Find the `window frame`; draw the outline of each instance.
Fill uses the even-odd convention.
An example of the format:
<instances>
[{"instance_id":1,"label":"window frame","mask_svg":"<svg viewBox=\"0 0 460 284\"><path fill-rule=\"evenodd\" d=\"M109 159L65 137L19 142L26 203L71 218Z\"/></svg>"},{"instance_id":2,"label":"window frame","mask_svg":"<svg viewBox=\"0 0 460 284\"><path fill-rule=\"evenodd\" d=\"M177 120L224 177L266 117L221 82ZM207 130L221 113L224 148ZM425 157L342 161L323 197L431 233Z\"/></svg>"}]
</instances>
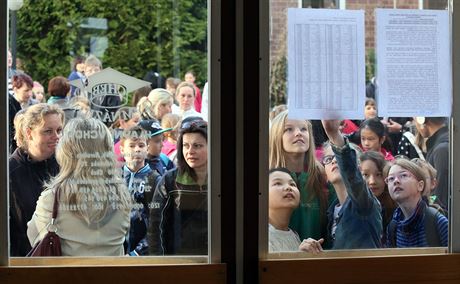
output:
<instances>
[{"instance_id":1,"label":"window frame","mask_svg":"<svg viewBox=\"0 0 460 284\"><path fill-rule=\"evenodd\" d=\"M64 281L69 280L68 272L84 275L74 280L83 283L87 283L88 278L93 276L107 281L107 272L121 275L131 270L141 272L131 278L141 279L150 273L154 279L183 280L203 281L207 283L224 283L227 277L226 265L222 264L221 243L221 174L221 149L220 145L221 137L221 112L209 112L210 120L208 134L210 157L208 165L208 181L211 189L208 194L208 218L209 222L208 237L208 257L193 256L189 258L179 257L144 257L134 258L130 257L46 258L39 259L23 258L13 258L9 256L9 211L8 202L9 198L8 127L0 128L0 149L4 149L0 155L0 176L1 180L0 205L0 279L8 279L15 283L20 282L34 274L38 282L47 280L47 271L51 271ZM221 86L221 36L221 0L207 0L208 22L207 28L208 38L208 77L210 93L219 94ZM7 64L6 55L8 48L8 27L9 17L7 0L0 3L0 19L4 19L0 29L0 35L7 40L0 42L0 67L0 79L0 87L7 95ZM4 122L8 122L8 96L4 96L0 103L0 112ZM220 109L220 96L209 97L209 108ZM30 270L11 265L28 266L33 266ZM114 282L120 278L113 277ZM78 268L84 265L87 269Z\"/></svg>"},{"instance_id":2,"label":"window frame","mask_svg":"<svg viewBox=\"0 0 460 284\"><path fill-rule=\"evenodd\" d=\"M270 53L270 39L268 31L270 28L270 17L269 13L270 1L260 1L260 52L262 60L260 64L260 70L261 74L259 83L261 92L260 95L261 134L259 138L260 147L259 152L260 157L259 182L260 186L259 191L260 198L259 203L259 257L262 262L267 262L271 260L268 251L268 193L266 189L268 188L268 167L263 165L268 165L267 153L269 148L268 141L268 120L269 98L266 94L269 92L267 86L269 86L269 67L267 63L270 59L266 55ZM459 151L454 151L455 142L460 140L460 131L456 125L460 125L460 108L457 98L453 95L453 107L451 119L450 136L450 162L449 166L452 188L452 192L449 210L449 245L447 250L442 249L436 250L429 249L423 250L423 254L441 254L445 251L449 253L456 253L460 252L460 211L460 206L454 206L460 202L460 176L453 174L455 169L454 161L460 161L460 155ZM451 33L452 37L451 50L460 50L460 16L454 17L456 11L460 15L460 2L457 6L453 5L453 0L448 1L451 23ZM460 54L452 54L453 94L459 93L460 89ZM375 249L375 257L392 255L396 256L401 253L394 249ZM298 259L299 261L311 256L315 259L315 257L306 253L300 253L296 258L295 254L284 254L286 259ZM420 249L412 249L414 253L420 253ZM365 251L366 256L373 252L374 250ZM274 257L279 258L281 254L272 254ZM406 253L412 255L410 248ZM354 252L349 254L355 256Z\"/></svg>"}]
</instances>

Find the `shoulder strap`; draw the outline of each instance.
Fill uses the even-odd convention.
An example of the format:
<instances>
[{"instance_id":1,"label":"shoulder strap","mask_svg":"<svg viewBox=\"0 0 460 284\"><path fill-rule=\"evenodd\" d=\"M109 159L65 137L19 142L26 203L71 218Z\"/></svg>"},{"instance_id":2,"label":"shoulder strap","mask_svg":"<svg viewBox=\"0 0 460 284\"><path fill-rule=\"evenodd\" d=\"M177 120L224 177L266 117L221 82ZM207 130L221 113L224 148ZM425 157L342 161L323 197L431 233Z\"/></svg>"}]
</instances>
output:
<instances>
[{"instance_id":1,"label":"shoulder strap","mask_svg":"<svg viewBox=\"0 0 460 284\"><path fill-rule=\"evenodd\" d=\"M437 224L438 214L442 214L439 211L432 207L428 205L427 205L425 209L425 218L424 220L426 239L429 247L437 247L441 245L441 242L437 227Z\"/></svg>"},{"instance_id":2,"label":"shoulder strap","mask_svg":"<svg viewBox=\"0 0 460 284\"><path fill-rule=\"evenodd\" d=\"M411 132L407 131L403 133L403 137L404 135L409 141L417 152L418 155L420 159L425 160L423 153L416 143L415 142L415 138L413 134Z\"/></svg>"},{"instance_id":3,"label":"shoulder strap","mask_svg":"<svg viewBox=\"0 0 460 284\"><path fill-rule=\"evenodd\" d=\"M392 219L388 225L387 228L387 239L389 242L391 247L396 247L396 222Z\"/></svg>"},{"instance_id":4,"label":"shoulder strap","mask_svg":"<svg viewBox=\"0 0 460 284\"><path fill-rule=\"evenodd\" d=\"M60 194L60 188L56 189L54 201L53 206L52 219L52 223L56 219L58 211L59 200Z\"/></svg>"}]
</instances>

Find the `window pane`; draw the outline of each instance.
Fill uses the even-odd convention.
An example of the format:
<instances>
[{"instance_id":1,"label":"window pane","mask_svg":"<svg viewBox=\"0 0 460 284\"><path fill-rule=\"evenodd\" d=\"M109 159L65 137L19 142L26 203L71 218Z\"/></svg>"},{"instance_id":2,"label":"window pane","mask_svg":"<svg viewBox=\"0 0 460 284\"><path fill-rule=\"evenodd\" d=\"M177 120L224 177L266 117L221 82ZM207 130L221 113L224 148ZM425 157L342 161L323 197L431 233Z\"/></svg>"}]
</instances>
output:
<instances>
[{"instance_id":1,"label":"window pane","mask_svg":"<svg viewBox=\"0 0 460 284\"><path fill-rule=\"evenodd\" d=\"M10 205L10 257L24 256L52 230L61 238L62 256L142 256L157 255L208 256L208 160L207 123L208 119L207 0L154 0L148 1L50 1L27 1L15 10L10 9L9 96L10 118L10 171L9 175ZM57 217L52 221L54 200L58 200ZM207 258L193 258L201 262Z\"/></svg>"},{"instance_id":2,"label":"window pane","mask_svg":"<svg viewBox=\"0 0 460 284\"><path fill-rule=\"evenodd\" d=\"M279 169L269 174L268 247L270 252L295 252L321 253L327 255L348 255L337 250L387 248L446 247L448 240L448 207L450 191L449 170L449 117L426 117L416 119L409 112L407 117L384 117L379 114L390 110L377 108L379 101L385 99L386 94L379 92L376 59L379 55L376 50L376 8L426 10L448 10L448 1L330 1L286 1L270 0L270 102L269 169L286 168L286 173ZM287 41L288 30L287 26L288 8L301 8L307 9L318 8L357 10L364 10L365 66L365 97L358 104L363 106L362 119L343 119L327 126L332 127L327 134L320 120L308 120L309 114L305 114L305 120L292 119L288 106L288 64L287 51L298 52ZM300 49L315 45L318 49L315 54L302 61L301 69L307 73L294 72L302 86L309 90L310 100L326 100L325 90L317 88L319 80L327 80L329 84L344 84L350 74L342 71L342 77L335 77L337 69L360 68L352 61L343 61L355 47L350 39L337 42L338 38L353 37L352 31L342 22L333 27L329 26L322 29L318 26L310 27L309 36L301 43ZM438 68L427 61L440 59L424 44L437 40L433 34L428 35L425 26L422 30L412 29L409 35L420 38L427 36L425 42L417 42L427 53L410 64L394 62L392 66L417 66L414 74L400 73L400 81L415 83L424 70ZM419 54L413 41L394 49L398 56L410 57ZM329 109L343 109L343 98L327 102ZM427 86L436 86L437 78L423 75ZM342 60L335 65L322 66L323 58L327 57L331 60ZM339 143L342 147L342 136L347 137L347 146L343 149L330 144ZM408 95L401 87L394 86L402 99ZM326 44L327 35L336 44L334 50ZM415 192L412 197L402 197L401 192ZM339 10L323 10L328 13L339 16ZM345 97L348 93L338 90L337 97ZM426 252L444 252L446 248ZM398 252L385 250L385 255ZM405 55L400 52L412 47ZM406 102L408 108L415 103ZM394 108L401 106L395 102ZM445 74L449 79L452 74Z\"/></svg>"}]
</instances>

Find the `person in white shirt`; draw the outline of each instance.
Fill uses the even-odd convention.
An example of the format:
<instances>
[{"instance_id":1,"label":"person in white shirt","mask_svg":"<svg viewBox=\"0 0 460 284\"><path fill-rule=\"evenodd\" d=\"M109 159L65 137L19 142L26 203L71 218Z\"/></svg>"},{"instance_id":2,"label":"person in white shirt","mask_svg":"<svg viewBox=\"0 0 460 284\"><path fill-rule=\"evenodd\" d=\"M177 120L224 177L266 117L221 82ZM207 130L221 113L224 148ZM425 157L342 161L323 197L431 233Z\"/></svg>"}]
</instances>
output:
<instances>
[{"instance_id":1,"label":"person in white shirt","mask_svg":"<svg viewBox=\"0 0 460 284\"><path fill-rule=\"evenodd\" d=\"M292 178L289 171L285 168L275 168L270 170L269 179L269 252L294 251L299 251L299 246L301 243L298 234L288 227L291 215L295 208L299 207L300 199L300 193L295 182Z\"/></svg>"},{"instance_id":2,"label":"person in white shirt","mask_svg":"<svg viewBox=\"0 0 460 284\"><path fill-rule=\"evenodd\" d=\"M179 104L179 109L172 109L173 113L180 115L184 119L191 116L202 117L201 113L197 112L194 107L195 96L196 96L194 85L191 83L186 82L182 82L176 89L176 98Z\"/></svg>"}]
</instances>

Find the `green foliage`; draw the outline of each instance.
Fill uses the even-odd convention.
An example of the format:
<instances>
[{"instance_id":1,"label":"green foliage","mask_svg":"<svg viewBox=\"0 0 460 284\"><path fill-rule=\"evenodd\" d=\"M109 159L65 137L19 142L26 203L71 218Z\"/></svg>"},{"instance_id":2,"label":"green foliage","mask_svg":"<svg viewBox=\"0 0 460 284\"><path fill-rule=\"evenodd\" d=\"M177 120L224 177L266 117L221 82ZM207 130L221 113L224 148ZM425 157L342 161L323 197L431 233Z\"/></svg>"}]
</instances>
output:
<instances>
[{"instance_id":1,"label":"green foliage","mask_svg":"<svg viewBox=\"0 0 460 284\"><path fill-rule=\"evenodd\" d=\"M105 36L108 40L108 47L101 58L103 65L142 79L148 71L155 70L165 77L174 76L182 79L186 71L191 70L195 72L198 85L204 85L207 75L207 4L206 0L126 0L122 1L116 0L25 0L24 6L18 11L18 39L17 43L18 57L23 59L25 69L34 79L46 84L48 80L57 75L67 76L70 72L70 63L74 54L89 54L89 41L92 36ZM108 30L83 29L79 26L87 17L103 18L107 19Z\"/></svg>"},{"instance_id":2,"label":"green foliage","mask_svg":"<svg viewBox=\"0 0 460 284\"><path fill-rule=\"evenodd\" d=\"M272 64L270 72L270 103L272 107L282 104L286 104L287 93L286 89L287 75L287 61L286 57L283 52Z\"/></svg>"},{"instance_id":3,"label":"green foliage","mask_svg":"<svg viewBox=\"0 0 460 284\"><path fill-rule=\"evenodd\" d=\"M376 69L376 65L375 50L373 49L369 49L367 50L366 63L366 83L370 81L376 74L375 75Z\"/></svg>"}]
</instances>

